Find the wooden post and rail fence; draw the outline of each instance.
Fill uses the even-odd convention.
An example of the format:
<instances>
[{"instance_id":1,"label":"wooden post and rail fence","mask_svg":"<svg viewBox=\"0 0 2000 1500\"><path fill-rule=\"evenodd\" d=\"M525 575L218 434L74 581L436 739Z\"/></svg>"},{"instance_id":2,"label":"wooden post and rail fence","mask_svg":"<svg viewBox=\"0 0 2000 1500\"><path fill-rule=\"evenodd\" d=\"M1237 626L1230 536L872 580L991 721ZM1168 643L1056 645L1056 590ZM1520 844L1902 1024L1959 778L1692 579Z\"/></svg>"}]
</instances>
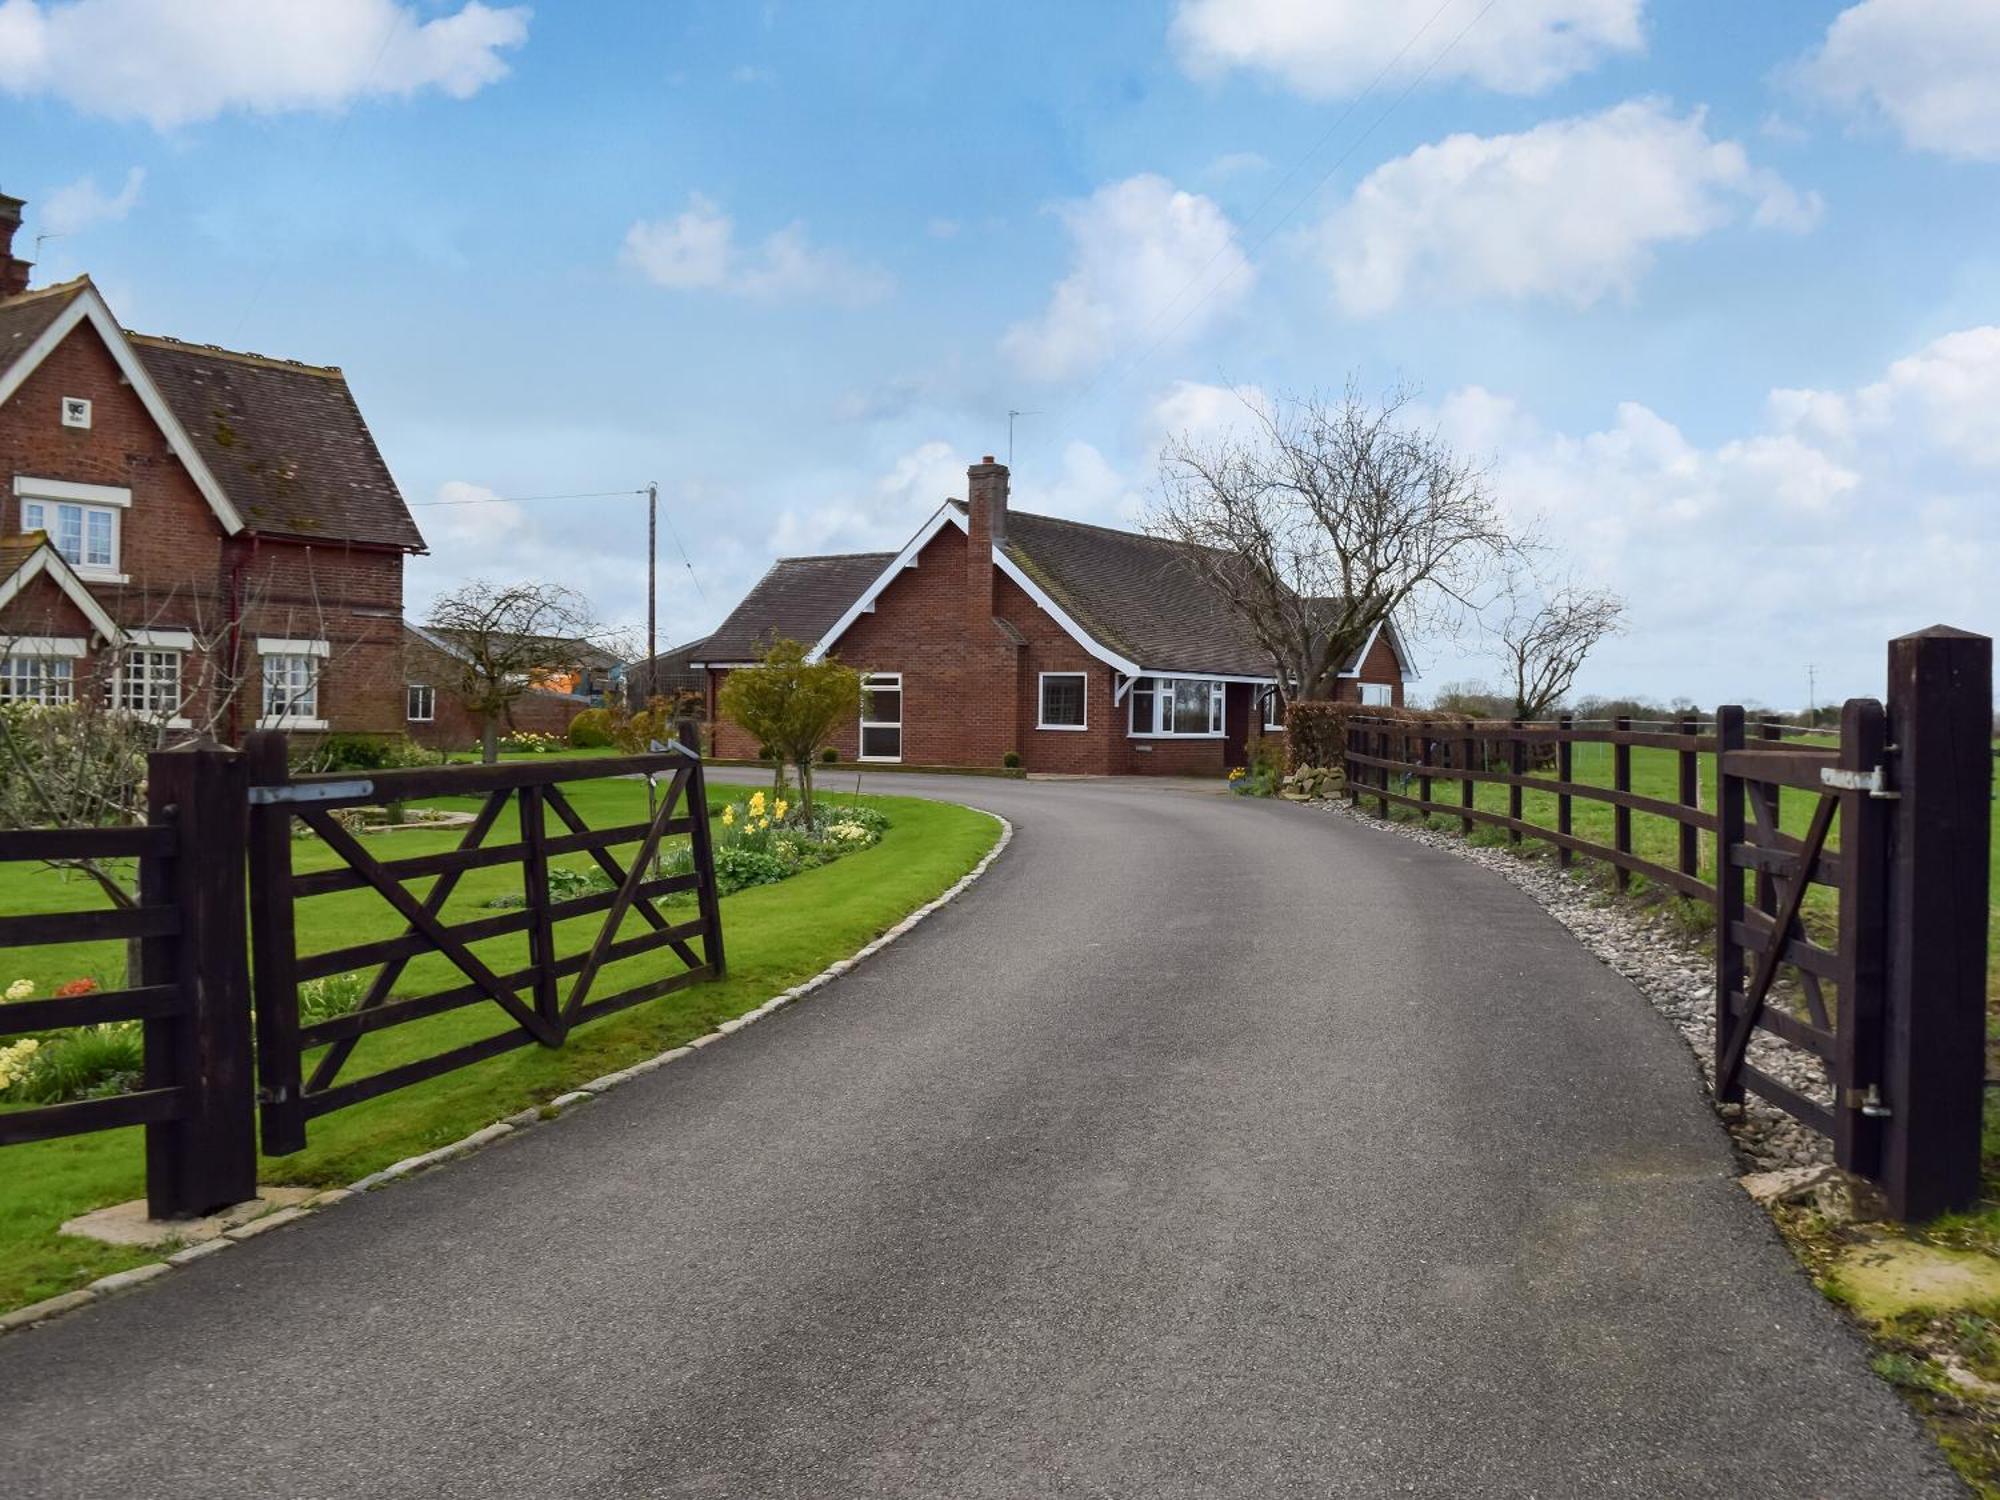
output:
<instances>
[{"instance_id":1,"label":"wooden post and rail fence","mask_svg":"<svg viewBox=\"0 0 2000 1500\"><path fill-rule=\"evenodd\" d=\"M1346 718L1344 764L1349 800L1454 820L1468 834L1479 824L1503 829L1511 845L1534 839L1553 845L1563 867L1582 856L1608 865L1621 892L1637 879L1714 909L1717 1098L1738 1102L1748 1090L1830 1138L1837 1163L1880 1184L1896 1217L1921 1220L1979 1199L1987 1037L1989 850L1994 774L1991 639L1939 626L1889 643L1887 700L1850 699L1836 734L1747 721L1743 708L1721 707L1714 719L1637 727L1631 719L1439 723L1359 710ZM1802 1093L1760 1066L1753 1045L1801 1047L1824 1065L1825 1088ZM1669 752L1675 759L1672 798L1634 790L1634 750ZM1652 858L1634 848L1634 814L1676 824L1670 859ZM1610 784L1578 782L1573 751L1578 744L1609 748ZM1610 808L1609 844L1576 833L1578 800ZM1523 809L1531 793L1554 801L1553 826L1528 820ZM1505 813L1477 805L1479 783L1505 787ZM1782 827L1781 810L1810 803L1803 834ZM1715 763L1714 805L1702 806L1702 757ZM1806 905L1811 887L1831 893L1835 920Z\"/></svg>"},{"instance_id":2,"label":"wooden post and rail fence","mask_svg":"<svg viewBox=\"0 0 2000 1500\"><path fill-rule=\"evenodd\" d=\"M529 1043L558 1047L576 1026L724 973L724 953L702 760L689 750L614 758L292 777L283 734L257 733L238 751L203 744L157 752L148 760L148 823L134 827L0 832L0 862L135 861L137 902L108 910L0 915L0 948L118 939L140 944L139 982L118 991L0 1004L0 1039L108 1022L143 1023L142 1085L119 1096L0 1110L0 1145L144 1125L148 1208L154 1218L191 1218L255 1197L259 1131L267 1155L302 1150L311 1119ZM484 799L453 850L379 860L336 814L345 809L446 796ZM495 1005L515 1024L480 1039L353 1077L343 1075L362 1037L463 1006ZM401 934L302 956L294 933L296 904L334 892L372 889L404 920ZM640 775L665 787L644 821L592 830L563 791L575 782ZM518 864L523 904L469 919L446 917L444 907L466 871ZM305 1024L298 987L317 977L374 969L371 985L352 1012ZM611 888L560 899L549 888L549 860L582 852L608 877ZM420 995L393 994L409 963L426 954L442 955L460 982ZM526 934L529 964L497 974L473 945L510 934ZM672 959L614 993L600 993L609 967L662 949ZM333 868L296 871L294 824L303 824L338 858ZM690 869L657 877L653 860L664 838L688 836ZM591 941L563 954L556 941L560 923L595 920ZM671 922L655 899L692 892L694 918ZM488 842L511 805L519 838ZM620 937L620 925L636 913L639 932ZM430 881L421 898L404 883Z\"/></svg>"}]
</instances>

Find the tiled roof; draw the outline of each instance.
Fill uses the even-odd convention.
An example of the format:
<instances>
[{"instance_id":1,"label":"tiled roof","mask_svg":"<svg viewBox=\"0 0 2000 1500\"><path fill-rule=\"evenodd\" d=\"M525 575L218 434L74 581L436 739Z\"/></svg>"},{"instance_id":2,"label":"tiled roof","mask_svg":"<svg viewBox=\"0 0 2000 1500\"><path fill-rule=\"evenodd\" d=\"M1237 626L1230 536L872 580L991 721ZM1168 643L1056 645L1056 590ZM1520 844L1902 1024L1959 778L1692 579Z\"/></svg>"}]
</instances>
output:
<instances>
[{"instance_id":1,"label":"tiled roof","mask_svg":"<svg viewBox=\"0 0 2000 1500\"><path fill-rule=\"evenodd\" d=\"M27 534L0 534L0 584L12 578L34 555L41 547L48 544L45 533L36 532Z\"/></svg>"},{"instance_id":2,"label":"tiled roof","mask_svg":"<svg viewBox=\"0 0 2000 1500\"><path fill-rule=\"evenodd\" d=\"M896 556L893 552L875 552L779 559L706 642L696 659L709 664L743 663L760 659L774 638L789 638L811 645L826 633Z\"/></svg>"},{"instance_id":3,"label":"tiled roof","mask_svg":"<svg viewBox=\"0 0 2000 1500\"><path fill-rule=\"evenodd\" d=\"M252 530L313 540L363 543L421 550L425 544L340 371L133 333L131 344L203 459Z\"/></svg>"},{"instance_id":4,"label":"tiled roof","mask_svg":"<svg viewBox=\"0 0 2000 1500\"><path fill-rule=\"evenodd\" d=\"M15 361L64 311L88 283L84 278L0 300L0 375L11 368Z\"/></svg>"},{"instance_id":5,"label":"tiled roof","mask_svg":"<svg viewBox=\"0 0 2000 1500\"><path fill-rule=\"evenodd\" d=\"M1182 544L1100 526L1010 511L1006 523L1005 553L1096 641L1142 666L1166 672L1201 672L1264 677L1272 674L1271 658L1227 602L1187 565Z\"/></svg>"},{"instance_id":6,"label":"tiled roof","mask_svg":"<svg viewBox=\"0 0 2000 1500\"><path fill-rule=\"evenodd\" d=\"M701 691L705 681L703 674L691 665L695 660L703 660L708 638L701 638L673 647L653 658L636 661L627 667L625 680L627 695L636 706L656 695Z\"/></svg>"}]
</instances>

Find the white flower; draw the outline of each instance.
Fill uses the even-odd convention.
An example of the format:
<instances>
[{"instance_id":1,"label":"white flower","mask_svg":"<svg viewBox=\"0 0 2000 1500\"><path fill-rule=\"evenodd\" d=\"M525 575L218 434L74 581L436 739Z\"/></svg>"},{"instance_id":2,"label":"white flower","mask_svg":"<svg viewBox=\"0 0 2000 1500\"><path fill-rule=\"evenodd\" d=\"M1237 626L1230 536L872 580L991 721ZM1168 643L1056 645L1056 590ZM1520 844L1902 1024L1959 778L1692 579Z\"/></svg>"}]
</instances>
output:
<instances>
[{"instance_id":1,"label":"white flower","mask_svg":"<svg viewBox=\"0 0 2000 1500\"><path fill-rule=\"evenodd\" d=\"M34 992L34 986L32 982L24 978L17 980L5 990L5 998L9 1001L17 1001L24 1000L32 996Z\"/></svg>"}]
</instances>

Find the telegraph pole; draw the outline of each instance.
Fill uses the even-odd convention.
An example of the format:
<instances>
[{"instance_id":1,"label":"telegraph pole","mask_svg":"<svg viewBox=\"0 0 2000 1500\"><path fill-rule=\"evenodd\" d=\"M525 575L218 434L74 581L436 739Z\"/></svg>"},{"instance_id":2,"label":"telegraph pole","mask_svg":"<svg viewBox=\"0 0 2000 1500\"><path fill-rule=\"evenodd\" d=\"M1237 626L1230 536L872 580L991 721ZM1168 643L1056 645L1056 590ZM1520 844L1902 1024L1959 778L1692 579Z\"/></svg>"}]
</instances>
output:
<instances>
[{"instance_id":1,"label":"telegraph pole","mask_svg":"<svg viewBox=\"0 0 2000 1500\"><path fill-rule=\"evenodd\" d=\"M656 612L657 596L657 483L651 481L647 487L648 505L648 581L647 644L648 700L656 694L657 658Z\"/></svg>"}]
</instances>

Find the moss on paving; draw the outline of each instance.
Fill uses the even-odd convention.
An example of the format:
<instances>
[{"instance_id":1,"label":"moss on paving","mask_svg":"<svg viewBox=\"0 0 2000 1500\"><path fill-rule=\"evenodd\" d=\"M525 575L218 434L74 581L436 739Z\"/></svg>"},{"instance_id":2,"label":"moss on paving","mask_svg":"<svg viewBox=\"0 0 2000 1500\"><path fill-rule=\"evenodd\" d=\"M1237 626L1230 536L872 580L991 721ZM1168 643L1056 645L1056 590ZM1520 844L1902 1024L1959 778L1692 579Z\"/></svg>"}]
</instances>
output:
<instances>
[{"instance_id":1,"label":"moss on paving","mask_svg":"<svg viewBox=\"0 0 2000 1500\"><path fill-rule=\"evenodd\" d=\"M558 1049L525 1047L314 1121L305 1152L260 1160L260 1181L334 1186L454 1140L503 1116L534 1106L595 1077L694 1038L852 953L968 873L999 837L994 819L970 809L912 798L866 797L893 821L879 844L777 884L746 889L721 901L729 975L586 1025ZM119 1249L57 1234L58 1224L87 1210L143 1196L142 1130L132 1128L0 1149L0 1309L36 1301L159 1256L158 1250ZM498 1008L479 1004L366 1036L342 1076L355 1077L511 1027ZM401 920L371 891L311 897L297 906L300 953L319 952L401 932ZM29 976L40 993L81 974L112 988L122 977L123 945L103 943L10 951L0 985ZM102 903L89 888L25 866L0 866L0 912L88 908ZM643 822L646 788L637 781L572 783L565 794L592 827ZM482 915L488 898L519 889L518 865L468 871L445 910L447 920ZM415 830L370 836L370 851L383 858L420 855L453 847L462 830ZM668 971L672 956L656 952L607 966L594 992L605 995ZM398 994L420 994L454 982L449 962L434 953L411 963L397 987ZM473 950L499 973L526 966L524 933L474 943ZM577 951L593 939L596 923L585 917L558 928L560 951ZM336 861L317 840L294 844L298 869L325 868ZM749 788L710 786L711 806L748 794ZM515 836L503 818L491 841ZM586 855L554 862L584 869ZM421 897L428 883L408 884Z\"/></svg>"}]
</instances>

